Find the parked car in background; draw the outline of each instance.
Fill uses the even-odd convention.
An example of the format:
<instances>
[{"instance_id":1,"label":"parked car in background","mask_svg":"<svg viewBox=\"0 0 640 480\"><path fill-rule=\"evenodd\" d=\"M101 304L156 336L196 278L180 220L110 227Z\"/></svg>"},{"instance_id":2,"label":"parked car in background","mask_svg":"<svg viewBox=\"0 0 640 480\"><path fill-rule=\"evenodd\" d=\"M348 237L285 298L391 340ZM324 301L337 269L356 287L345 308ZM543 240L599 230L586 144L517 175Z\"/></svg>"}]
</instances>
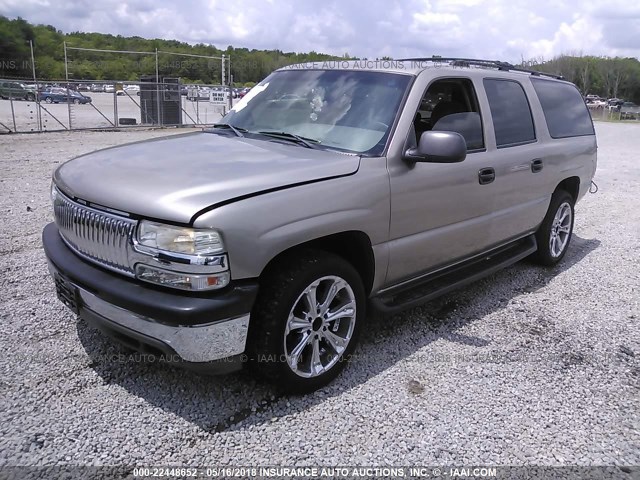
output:
<instances>
[{"instance_id":1,"label":"parked car in background","mask_svg":"<svg viewBox=\"0 0 640 480\"><path fill-rule=\"evenodd\" d=\"M620 107L620 119L636 119L640 118L640 107L632 102L624 102Z\"/></svg>"},{"instance_id":2,"label":"parked car in background","mask_svg":"<svg viewBox=\"0 0 640 480\"><path fill-rule=\"evenodd\" d=\"M115 91L115 86L112 84L105 84L104 87L103 91L107 93L114 93Z\"/></svg>"},{"instance_id":3,"label":"parked car in background","mask_svg":"<svg viewBox=\"0 0 640 480\"><path fill-rule=\"evenodd\" d=\"M90 87L90 91L93 92L102 92L104 91L103 86L102 84L92 84Z\"/></svg>"},{"instance_id":4,"label":"parked car in background","mask_svg":"<svg viewBox=\"0 0 640 480\"><path fill-rule=\"evenodd\" d=\"M36 97L36 90L29 88L22 83L16 82L6 82L0 82L0 98L5 99L13 99L20 100L35 101Z\"/></svg>"},{"instance_id":5,"label":"parked car in background","mask_svg":"<svg viewBox=\"0 0 640 480\"><path fill-rule=\"evenodd\" d=\"M590 99L585 102L588 108L592 110L601 109L608 105L607 104L604 100L600 99Z\"/></svg>"},{"instance_id":6,"label":"parked car in background","mask_svg":"<svg viewBox=\"0 0 640 480\"><path fill-rule=\"evenodd\" d=\"M587 103L602 100L600 96L592 94L588 95L584 96L586 104Z\"/></svg>"},{"instance_id":7,"label":"parked car in background","mask_svg":"<svg viewBox=\"0 0 640 480\"><path fill-rule=\"evenodd\" d=\"M49 89L39 92L38 97L41 102L50 103L66 103L68 102L76 104L86 104L92 101L91 97L75 91L57 87L54 87Z\"/></svg>"},{"instance_id":8,"label":"parked car in background","mask_svg":"<svg viewBox=\"0 0 640 480\"><path fill-rule=\"evenodd\" d=\"M138 85L125 85L123 88L123 92L126 94L131 95L135 95L140 96L140 86Z\"/></svg>"}]
</instances>

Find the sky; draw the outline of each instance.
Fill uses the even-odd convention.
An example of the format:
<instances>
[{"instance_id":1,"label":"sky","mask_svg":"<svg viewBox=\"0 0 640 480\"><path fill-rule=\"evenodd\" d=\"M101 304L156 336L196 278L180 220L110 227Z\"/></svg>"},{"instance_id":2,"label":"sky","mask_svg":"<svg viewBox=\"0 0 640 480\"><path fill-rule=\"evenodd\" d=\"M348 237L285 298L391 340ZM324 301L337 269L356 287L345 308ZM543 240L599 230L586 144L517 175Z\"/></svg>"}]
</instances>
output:
<instances>
[{"instance_id":1,"label":"sky","mask_svg":"<svg viewBox=\"0 0 640 480\"><path fill-rule=\"evenodd\" d=\"M82 31L179 40L191 43L207 43L223 49L227 46L302 52L313 51L338 55L347 54L361 58L430 56L434 55L494 59L512 62L527 60L547 60L561 54L573 54L640 57L640 0L602 0L580 1L550 0L375 0L360 1L346 0L76 0L0 0L0 14L13 18L19 16L33 23L51 24L64 32Z\"/></svg>"}]
</instances>

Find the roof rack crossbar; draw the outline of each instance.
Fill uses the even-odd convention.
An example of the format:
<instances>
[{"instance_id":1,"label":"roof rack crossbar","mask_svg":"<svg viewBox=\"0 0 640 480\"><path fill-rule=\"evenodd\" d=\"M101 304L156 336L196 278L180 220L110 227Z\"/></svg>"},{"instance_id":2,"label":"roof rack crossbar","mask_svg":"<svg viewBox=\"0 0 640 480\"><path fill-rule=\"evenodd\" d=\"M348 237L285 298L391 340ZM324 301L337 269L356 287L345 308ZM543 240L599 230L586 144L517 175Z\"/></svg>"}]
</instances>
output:
<instances>
[{"instance_id":1,"label":"roof rack crossbar","mask_svg":"<svg viewBox=\"0 0 640 480\"><path fill-rule=\"evenodd\" d=\"M496 68L502 71L516 71L530 74L534 76L545 76L561 80L565 78L561 75L553 74L539 71L521 68L506 62L495 60L474 59L464 58L431 56L433 57L424 57L397 59L397 61L421 61L444 62L450 62L454 66L471 66L471 65Z\"/></svg>"}]
</instances>

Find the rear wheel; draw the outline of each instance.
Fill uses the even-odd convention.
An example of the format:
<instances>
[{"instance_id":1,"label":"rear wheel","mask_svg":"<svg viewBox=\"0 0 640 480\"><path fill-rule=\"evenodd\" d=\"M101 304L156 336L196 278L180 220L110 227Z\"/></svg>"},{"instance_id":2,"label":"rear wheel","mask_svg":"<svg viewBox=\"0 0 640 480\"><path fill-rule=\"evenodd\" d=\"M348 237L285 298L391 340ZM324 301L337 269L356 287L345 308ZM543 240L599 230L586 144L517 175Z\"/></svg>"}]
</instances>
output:
<instances>
[{"instance_id":1,"label":"rear wheel","mask_svg":"<svg viewBox=\"0 0 640 480\"><path fill-rule=\"evenodd\" d=\"M298 255L287 257L273 267L261 282L260 292L253 311L249 336L248 350L253 369L262 376L279 384L287 390L297 392L309 392L324 386L336 377L345 366L356 345L358 335L364 319L365 299L364 287L358 274L351 265L338 256L323 252L310 250Z\"/></svg>"},{"instance_id":2,"label":"rear wheel","mask_svg":"<svg viewBox=\"0 0 640 480\"><path fill-rule=\"evenodd\" d=\"M536 234L536 238L538 246L538 250L534 256L535 260L542 265L552 266L558 263L565 255L569 245L573 229L574 221L574 199L570 194L562 190L557 190L552 197L548 211Z\"/></svg>"},{"instance_id":3,"label":"rear wheel","mask_svg":"<svg viewBox=\"0 0 640 480\"><path fill-rule=\"evenodd\" d=\"M45 102L49 104L53 103L53 101L51 97L45 97Z\"/></svg>"}]
</instances>

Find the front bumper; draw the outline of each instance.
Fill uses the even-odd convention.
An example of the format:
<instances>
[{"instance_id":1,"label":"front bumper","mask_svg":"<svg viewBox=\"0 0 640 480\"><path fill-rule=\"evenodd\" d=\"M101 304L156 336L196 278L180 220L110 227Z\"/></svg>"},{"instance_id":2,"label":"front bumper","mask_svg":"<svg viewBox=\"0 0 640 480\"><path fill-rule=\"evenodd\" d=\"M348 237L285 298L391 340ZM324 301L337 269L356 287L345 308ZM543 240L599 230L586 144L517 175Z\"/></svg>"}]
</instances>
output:
<instances>
[{"instance_id":1,"label":"front bumper","mask_svg":"<svg viewBox=\"0 0 640 480\"><path fill-rule=\"evenodd\" d=\"M64 243L60 236L56 225L52 223L46 226L43 232L43 243L50 271L55 281L58 294L62 301L82 318L100 329L112 338L136 350L148 353L161 354L163 358L180 363L192 368L223 372L235 370L241 367L241 355L245 349L250 313L258 290L257 281L235 282L221 291L201 293L168 290L113 273L89 263L75 255Z\"/></svg>"}]
</instances>

